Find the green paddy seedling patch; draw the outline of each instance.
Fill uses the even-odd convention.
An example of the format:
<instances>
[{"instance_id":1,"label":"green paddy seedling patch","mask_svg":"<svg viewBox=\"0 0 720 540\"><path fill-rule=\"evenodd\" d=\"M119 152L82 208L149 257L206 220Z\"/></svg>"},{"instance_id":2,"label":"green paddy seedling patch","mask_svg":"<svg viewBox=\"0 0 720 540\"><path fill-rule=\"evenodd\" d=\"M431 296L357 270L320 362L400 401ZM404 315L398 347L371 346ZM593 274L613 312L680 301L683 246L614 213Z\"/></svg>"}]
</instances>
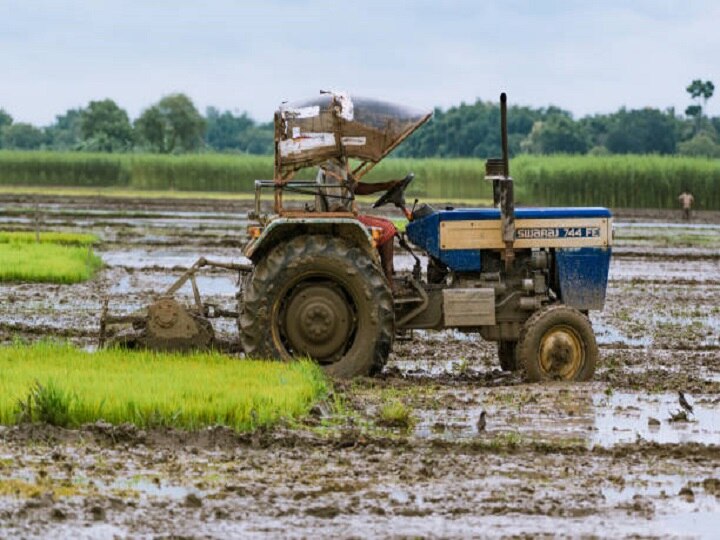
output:
<instances>
[{"instance_id":1,"label":"green paddy seedling patch","mask_svg":"<svg viewBox=\"0 0 720 540\"><path fill-rule=\"evenodd\" d=\"M216 425L226 426L239 431L248 431L261 426L270 426L282 419L291 420L304 416L313 404L327 394L328 383L320 367L310 361L285 362L237 359L215 352L182 354L110 349L93 352L83 351L70 345L45 342L32 345L16 344L0 348L0 424L11 425L26 422L41 422L72 427L101 420L114 424L131 423L141 427L171 427L191 430Z\"/></svg>"},{"instance_id":2,"label":"green paddy seedling patch","mask_svg":"<svg viewBox=\"0 0 720 540\"><path fill-rule=\"evenodd\" d=\"M20 241L0 242L0 281L42 282L68 284L82 282L92 278L96 271L102 267L102 260L92 250L91 246L66 245L48 242L33 243Z\"/></svg>"},{"instance_id":3,"label":"green paddy seedling patch","mask_svg":"<svg viewBox=\"0 0 720 540\"><path fill-rule=\"evenodd\" d=\"M90 246L99 243L99 238L95 235L83 233L55 232L41 232L37 233L33 232L11 231L0 231L0 244L13 243L51 243L64 245L85 246Z\"/></svg>"}]
</instances>

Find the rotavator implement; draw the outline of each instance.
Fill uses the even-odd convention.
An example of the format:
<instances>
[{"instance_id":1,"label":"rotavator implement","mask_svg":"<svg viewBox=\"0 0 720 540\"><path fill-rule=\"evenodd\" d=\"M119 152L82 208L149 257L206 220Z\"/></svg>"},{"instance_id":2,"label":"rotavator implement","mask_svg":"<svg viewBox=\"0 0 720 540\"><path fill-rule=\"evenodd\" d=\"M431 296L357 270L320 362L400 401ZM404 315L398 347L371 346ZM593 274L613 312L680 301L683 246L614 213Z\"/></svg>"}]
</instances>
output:
<instances>
[{"instance_id":1,"label":"rotavator implement","mask_svg":"<svg viewBox=\"0 0 720 540\"><path fill-rule=\"evenodd\" d=\"M436 209L425 203L406 209L404 191L413 179L412 173L381 196L373 206L391 203L400 208L409 221L405 232L395 238L414 260L413 270L395 273L391 284L382 268L375 242L378 231L359 222L353 189L362 176L432 116L427 112L370 99L352 98L344 93L323 93L317 98L282 106L275 114L275 160L273 181L256 181L255 210L250 214L249 241L243 252L252 264L224 264L200 259L178 282L139 315L110 316L105 307L101 321L101 342L111 335L114 325L132 323L135 331L125 344L162 349L208 348L216 344L210 318L220 316L237 318L240 345L248 357L288 359L311 356L333 376L348 377L377 373L384 367L396 335L415 329L456 329L497 342L500 364L504 370L523 369L528 380L586 380L592 377L599 353L587 311L602 309L605 299L612 240L612 215L606 208L515 208L508 160L505 94L501 96L502 158L486 161L486 179L493 184L494 208ZM203 304L194 275L203 266L218 266L240 274L237 312ZM329 160L348 164L344 182L292 180L299 169L321 166ZM182 306L173 295L188 279L193 287L194 306ZM262 190L273 190L274 208L264 210ZM308 194L303 204L282 199L287 192ZM344 210L332 210L334 200L345 197Z\"/></svg>"}]
</instances>

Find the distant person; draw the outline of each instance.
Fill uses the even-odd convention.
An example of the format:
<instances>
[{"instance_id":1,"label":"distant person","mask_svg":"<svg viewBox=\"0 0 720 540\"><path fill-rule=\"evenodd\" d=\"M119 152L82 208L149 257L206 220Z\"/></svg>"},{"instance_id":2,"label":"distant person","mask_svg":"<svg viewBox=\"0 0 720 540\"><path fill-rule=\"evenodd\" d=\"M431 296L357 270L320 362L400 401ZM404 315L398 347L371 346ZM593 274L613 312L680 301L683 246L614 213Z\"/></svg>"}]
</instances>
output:
<instances>
[{"instance_id":1,"label":"distant person","mask_svg":"<svg viewBox=\"0 0 720 540\"><path fill-rule=\"evenodd\" d=\"M692 194L686 191L679 195L678 199L682 205L683 217L684 220L690 220L691 216L691 209L694 202L694 198Z\"/></svg>"}]
</instances>

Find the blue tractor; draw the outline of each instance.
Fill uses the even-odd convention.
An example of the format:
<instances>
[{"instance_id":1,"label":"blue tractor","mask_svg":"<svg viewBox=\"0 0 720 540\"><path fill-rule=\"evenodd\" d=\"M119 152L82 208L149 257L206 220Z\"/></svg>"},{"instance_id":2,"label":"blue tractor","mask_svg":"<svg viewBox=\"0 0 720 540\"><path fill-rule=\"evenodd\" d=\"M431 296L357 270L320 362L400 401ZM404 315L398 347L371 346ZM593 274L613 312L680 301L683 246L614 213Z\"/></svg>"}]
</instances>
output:
<instances>
[{"instance_id":1,"label":"blue tractor","mask_svg":"<svg viewBox=\"0 0 720 540\"><path fill-rule=\"evenodd\" d=\"M403 193L414 177L409 175L376 201L375 208L392 202L409 220L405 233L397 239L414 257L414 270L392 276L392 281L383 273L371 230L359 221L354 201L347 211L329 211L327 197L354 197L346 177L341 184L293 180L294 172L338 157L358 160L348 174L355 182L431 116L427 113L402 106L340 94L325 94L318 98L284 106L275 114L275 180L256 183L256 210L246 255L254 262L240 293L238 326L243 350L251 356L286 358L309 356L321 363L329 373L342 377L371 374L382 370L397 334L416 329L458 329L497 342L501 366L506 370L523 369L528 380L587 380L592 378L599 352L587 312L604 308L612 240L612 214L605 208L513 208L513 183L508 171L506 95L501 96L501 133L503 157L486 161L486 179L493 184L495 208L436 209L424 203L407 210ZM317 203L292 210L282 202L285 192L313 193ZM260 194L265 187L274 190L274 209L263 215ZM424 264L414 250L424 255Z\"/></svg>"},{"instance_id":2,"label":"blue tractor","mask_svg":"<svg viewBox=\"0 0 720 540\"><path fill-rule=\"evenodd\" d=\"M584 381L591 378L600 354L587 312L604 308L612 242L612 215L606 208L514 208L507 147L506 97L501 95L501 122L502 158L486 161L486 179L493 184L494 208L436 209L425 203L406 209L404 193L414 178L411 173L382 195L373 206L395 204L408 219L406 232L396 238L414 260L413 269L393 274L377 250L378 231L359 215L354 196L360 178L432 116L428 112L375 100L352 97L344 93L325 93L314 99L283 105L275 114L275 179L258 182L245 254L252 265L227 265L202 259L142 315L131 320L138 331L133 344L166 350L213 345L214 333L208 319L216 315L237 318L239 343L247 356L284 359L312 357L331 375L343 378L378 373L386 363L396 336L417 329L455 329L496 342L500 364L505 371L522 369L529 381L558 380ZM203 304L194 280L194 272L208 264L240 272L237 312ZM298 170L321 167L330 161L344 165L333 180L329 168L314 180L296 180ZM182 307L172 296L188 278L192 283L196 306ZM104 313L101 323L101 340L107 323L127 321L130 317L111 317ZM273 191L272 208L263 202L263 190Z\"/></svg>"}]
</instances>

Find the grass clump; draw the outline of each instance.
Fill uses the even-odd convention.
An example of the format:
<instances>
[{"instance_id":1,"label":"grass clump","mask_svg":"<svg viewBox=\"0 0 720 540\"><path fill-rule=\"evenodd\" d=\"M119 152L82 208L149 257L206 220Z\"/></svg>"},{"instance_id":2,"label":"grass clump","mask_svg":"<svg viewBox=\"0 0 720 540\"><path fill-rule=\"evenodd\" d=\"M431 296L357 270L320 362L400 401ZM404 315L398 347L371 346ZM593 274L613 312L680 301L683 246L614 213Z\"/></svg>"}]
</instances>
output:
<instances>
[{"instance_id":1,"label":"grass clump","mask_svg":"<svg viewBox=\"0 0 720 540\"><path fill-rule=\"evenodd\" d=\"M13 241L4 243L0 242L0 281L46 282L53 283L70 284L89 280L102 266L102 260L92 250L90 246L70 246L47 242L33 243L21 241Z\"/></svg>"},{"instance_id":2,"label":"grass clump","mask_svg":"<svg viewBox=\"0 0 720 540\"><path fill-rule=\"evenodd\" d=\"M379 409L377 423L382 426L406 429L411 428L414 424L414 418L409 407L396 398L383 404Z\"/></svg>"},{"instance_id":3,"label":"grass clump","mask_svg":"<svg viewBox=\"0 0 720 540\"><path fill-rule=\"evenodd\" d=\"M15 344L0 348L0 423L8 425L31 421L73 427L101 420L114 424L132 423L139 427L173 427L191 430L220 424L242 432L271 425L282 419L294 419L305 415L313 404L328 392L328 383L320 368L312 361L282 362L234 359L216 352L181 354L109 349L92 353L64 344L44 342L32 345Z\"/></svg>"},{"instance_id":4,"label":"grass clump","mask_svg":"<svg viewBox=\"0 0 720 540\"><path fill-rule=\"evenodd\" d=\"M25 398L18 400L16 407L16 416L19 423L40 422L61 427L67 427L70 422L70 409L74 396L70 393L58 388L52 380L43 385L36 380Z\"/></svg>"},{"instance_id":5,"label":"grass clump","mask_svg":"<svg viewBox=\"0 0 720 540\"><path fill-rule=\"evenodd\" d=\"M79 486L75 485L62 485L49 479L36 483L32 483L19 479L7 478L5 479L0 479L0 497L4 497L13 496L20 499L37 498L46 493L51 493L53 497L60 498L75 496L79 494L80 490Z\"/></svg>"}]
</instances>

